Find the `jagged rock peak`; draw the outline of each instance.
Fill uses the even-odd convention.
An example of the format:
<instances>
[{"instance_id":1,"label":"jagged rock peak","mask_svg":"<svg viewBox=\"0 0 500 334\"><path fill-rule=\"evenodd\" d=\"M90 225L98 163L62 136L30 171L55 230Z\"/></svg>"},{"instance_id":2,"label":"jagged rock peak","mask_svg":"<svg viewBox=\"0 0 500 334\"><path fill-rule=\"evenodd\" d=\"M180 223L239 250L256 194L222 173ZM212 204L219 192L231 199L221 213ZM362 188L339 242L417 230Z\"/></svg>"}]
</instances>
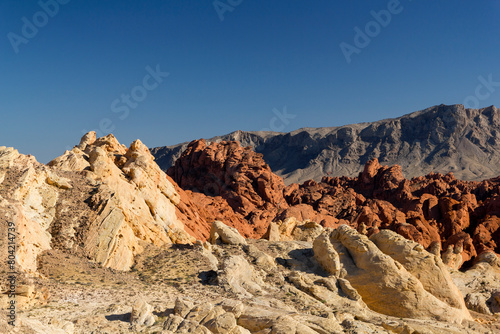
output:
<instances>
[{"instance_id":1,"label":"jagged rock peak","mask_svg":"<svg viewBox=\"0 0 500 334\"><path fill-rule=\"evenodd\" d=\"M16 208L18 220L24 222L32 232L24 236L20 251L26 259L24 266L31 271L36 270L36 254L47 249L63 249L70 252L82 252L89 258L107 267L126 271L133 265L134 257L142 252L145 244L153 244L160 247L174 243L191 243L196 241L184 228L178 208L182 199L175 184L156 164L148 148L139 140L134 141L128 149L111 134L97 139L94 132L89 132L82 137L80 144L52 161L46 166L29 157L20 155L14 149L0 149L0 182L7 178L16 182L4 184L5 197L11 208Z\"/></svg>"}]
</instances>

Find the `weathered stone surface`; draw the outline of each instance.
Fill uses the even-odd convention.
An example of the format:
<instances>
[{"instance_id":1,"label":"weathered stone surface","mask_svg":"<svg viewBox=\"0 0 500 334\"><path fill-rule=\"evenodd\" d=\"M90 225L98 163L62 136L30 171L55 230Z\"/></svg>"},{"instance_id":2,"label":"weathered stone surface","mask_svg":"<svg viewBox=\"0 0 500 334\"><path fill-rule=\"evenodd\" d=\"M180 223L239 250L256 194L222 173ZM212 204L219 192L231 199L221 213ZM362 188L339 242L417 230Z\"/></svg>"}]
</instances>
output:
<instances>
[{"instance_id":1,"label":"weathered stone surface","mask_svg":"<svg viewBox=\"0 0 500 334\"><path fill-rule=\"evenodd\" d=\"M240 317L245 308L244 304L241 301L237 300L233 300L227 299L223 301L220 304L226 312L229 312L234 314L236 318Z\"/></svg>"},{"instance_id":2,"label":"weathered stone surface","mask_svg":"<svg viewBox=\"0 0 500 334\"><path fill-rule=\"evenodd\" d=\"M383 253L388 255L393 259L403 265L404 268L421 282L425 290L454 308L465 309L464 298L453 282L447 269L439 258L425 251L422 245L406 239L392 231L388 230L384 230L371 236L370 239Z\"/></svg>"},{"instance_id":3,"label":"weathered stone surface","mask_svg":"<svg viewBox=\"0 0 500 334\"><path fill-rule=\"evenodd\" d=\"M470 310L484 314L495 314L500 313L500 304L498 299L500 288L500 261L497 255L492 252L486 252L477 257L475 264L471 268L464 272L460 271L452 271L452 277L454 282L461 292L465 297L465 303Z\"/></svg>"},{"instance_id":4,"label":"weathered stone surface","mask_svg":"<svg viewBox=\"0 0 500 334\"><path fill-rule=\"evenodd\" d=\"M189 243L194 240L184 230L184 225L176 218L176 207L180 202L180 197L174 186L154 162L153 158L146 147L138 140L134 141L128 150L111 135L94 140L82 139L84 150L81 154L83 159L89 162L92 173L88 174L92 178L100 182L96 193L92 196L91 203L92 208L100 213L87 229L84 249L88 256L108 267L125 270L129 269L133 263L134 256L142 251L141 241L152 243L159 246L172 243Z\"/></svg>"},{"instance_id":5,"label":"weathered stone surface","mask_svg":"<svg viewBox=\"0 0 500 334\"><path fill-rule=\"evenodd\" d=\"M53 185L59 188L64 189L70 189L72 188L71 181L68 179L61 177L60 177L53 173L48 173L48 175L46 181L49 185Z\"/></svg>"},{"instance_id":6,"label":"weathered stone surface","mask_svg":"<svg viewBox=\"0 0 500 334\"><path fill-rule=\"evenodd\" d=\"M363 300L371 309L381 313L394 316L415 318L448 320L459 323L465 319L471 319L467 310L455 308L440 300L425 290L423 284L413 275L404 268L401 264L382 252L378 247L365 236L358 233L347 226L343 225L332 232L331 239L333 245L336 249L346 273L345 277L358 292L362 296Z\"/></svg>"},{"instance_id":7,"label":"weathered stone surface","mask_svg":"<svg viewBox=\"0 0 500 334\"><path fill-rule=\"evenodd\" d=\"M192 308L190 312L186 315L185 319L199 323L203 322L204 319L210 314L214 307L211 303L207 302L205 303L199 304Z\"/></svg>"},{"instance_id":8,"label":"weathered stone surface","mask_svg":"<svg viewBox=\"0 0 500 334\"><path fill-rule=\"evenodd\" d=\"M225 313L220 315L213 319L212 319L205 323L205 327L207 327L212 333L221 334L230 334L236 328L237 324L236 318L233 313Z\"/></svg>"},{"instance_id":9,"label":"weathered stone surface","mask_svg":"<svg viewBox=\"0 0 500 334\"><path fill-rule=\"evenodd\" d=\"M95 131L91 131L87 133L82 137L78 146L76 146L79 150L84 151L85 151L88 145L93 145L97 139Z\"/></svg>"},{"instance_id":10,"label":"weathered stone surface","mask_svg":"<svg viewBox=\"0 0 500 334\"><path fill-rule=\"evenodd\" d=\"M231 334L251 334L251 332L245 328L240 326L236 326L232 331Z\"/></svg>"},{"instance_id":11,"label":"weathered stone surface","mask_svg":"<svg viewBox=\"0 0 500 334\"><path fill-rule=\"evenodd\" d=\"M155 317L152 312L153 312L153 307L147 303L143 298L139 298L133 306L131 314L130 319L131 324L138 326L149 326L153 325L155 321Z\"/></svg>"},{"instance_id":12,"label":"weathered stone surface","mask_svg":"<svg viewBox=\"0 0 500 334\"><path fill-rule=\"evenodd\" d=\"M288 217L283 221L271 222L267 231L263 238L272 241L289 241L294 240L312 242L324 231L324 228L316 222L308 220L300 221L294 217Z\"/></svg>"},{"instance_id":13,"label":"weathered stone surface","mask_svg":"<svg viewBox=\"0 0 500 334\"><path fill-rule=\"evenodd\" d=\"M52 161L48 166L40 164L32 157L21 155L12 149L2 148L0 152L0 173L3 191L0 195L6 200L1 205L8 213L8 219L15 219L20 233L18 259L22 269L31 272L36 271L36 258L38 254L53 247L73 251L83 251L87 257L103 265L114 269L127 270L133 265L134 256L143 251L142 243L151 243L157 246L192 243L195 239L184 228L184 224L177 216L181 198L174 185L155 163L147 147L138 140L134 141L128 149L119 143L113 135L95 139L95 133L89 133L83 137L79 146Z\"/></svg>"},{"instance_id":14,"label":"weathered stone surface","mask_svg":"<svg viewBox=\"0 0 500 334\"><path fill-rule=\"evenodd\" d=\"M167 319L164 323L163 325L163 329L167 331L172 331L170 332L175 333L177 330L180 324L184 321L183 317L179 316L180 315L169 314Z\"/></svg>"},{"instance_id":15,"label":"weathered stone surface","mask_svg":"<svg viewBox=\"0 0 500 334\"><path fill-rule=\"evenodd\" d=\"M341 268L340 259L338 254L333 246L330 242L329 233L324 232L314 240L313 246L314 256L320 265L330 274L335 276L339 276Z\"/></svg>"},{"instance_id":16,"label":"weathered stone surface","mask_svg":"<svg viewBox=\"0 0 500 334\"><path fill-rule=\"evenodd\" d=\"M38 162L31 156L22 155L12 148L0 147L0 218L1 226L5 227L5 238L7 238L7 227L13 228L18 234L16 238L17 246L16 257L17 263L23 271L34 273L37 268L37 256L42 252L51 248L52 237L49 230L56 217L56 204L60 198L59 193L59 188L49 185L46 181L49 175L54 175L48 168Z\"/></svg>"},{"instance_id":17,"label":"weathered stone surface","mask_svg":"<svg viewBox=\"0 0 500 334\"><path fill-rule=\"evenodd\" d=\"M177 298L175 303L174 314L183 318L185 318L194 306L193 302L184 298Z\"/></svg>"},{"instance_id":18,"label":"weathered stone surface","mask_svg":"<svg viewBox=\"0 0 500 334\"><path fill-rule=\"evenodd\" d=\"M334 318L324 318L313 316L302 316L294 314L294 312L288 312L267 307L254 307L248 307L238 320L238 324L253 333L261 331L264 333L313 333L341 333L342 329Z\"/></svg>"},{"instance_id":19,"label":"weathered stone surface","mask_svg":"<svg viewBox=\"0 0 500 334\"><path fill-rule=\"evenodd\" d=\"M270 222L268 230L264 236L262 237L270 241L279 241L282 239L281 238L278 225L274 222Z\"/></svg>"},{"instance_id":20,"label":"weathered stone surface","mask_svg":"<svg viewBox=\"0 0 500 334\"><path fill-rule=\"evenodd\" d=\"M282 193L284 186L282 179L272 173L268 165L262 160L262 156L257 154L248 148L243 148L235 142L224 142L207 144L204 140L192 141L180 159L167 173L184 189L190 190L214 197L221 196L237 215L235 222L237 228L243 236L257 238L265 234L269 223L277 214L281 210L285 209L287 205ZM254 229L250 229L244 221L245 216L251 223ZM229 220L222 216L223 221Z\"/></svg>"},{"instance_id":21,"label":"weathered stone surface","mask_svg":"<svg viewBox=\"0 0 500 334\"><path fill-rule=\"evenodd\" d=\"M363 298L359 295L359 294L356 289L354 289L348 280L343 278L339 278L337 281L342 291L351 299L357 301L361 299Z\"/></svg>"},{"instance_id":22,"label":"weathered stone surface","mask_svg":"<svg viewBox=\"0 0 500 334\"><path fill-rule=\"evenodd\" d=\"M227 287L240 296L250 298L255 294L260 294L264 293L262 289L264 283L258 273L254 271L251 265L241 256L234 255L225 259L222 264L222 268L219 273L218 278L220 284Z\"/></svg>"},{"instance_id":23,"label":"weathered stone surface","mask_svg":"<svg viewBox=\"0 0 500 334\"><path fill-rule=\"evenodd\" d=\"M90 170L90 164L88 161L88 155L85 154L84 151L76 147L74 147L71 151L67 151L61 156L54 159L47 164L50 166L55 167L61 170L68 171L73 171L77 170L79 171Z\"/></svg>"},{"instance_id":24,"label":"weathered stone surface","mask_svg":"<svg viewBox=\"0 0 500 334\"><path fill-rule=\"evenodd\" d=\"M466 305L468 309L479 313L488 314L492 314L491 310L490 309L487 304L487 300L485 296L483 294L477 293L471 293L466 295L465 300Z\"/></svg>"},{"instance_id":25,"label":"weathered stone surface","mask_svg":"<svg viewBox=\"0 0 500 334\"><path fill-rule=\"evenodd\" d=\"M208 330L205 326L201 325L200 325L195 321L185 319L179 326L177 329L176 333L181 334L195 333L198 334L211 334L210 330Z\"/></svg>"},{"instance_id":26,"label":"weathered stone surface","mask_svg":"<svg viewBox=\"0 0 500 334\"><path fill-rule=\"evenodd\" d=\"M237 229L226 225L220 221L214 221L211 228L210 233L210 242L213 244L217 244L218 242L222 242L226 244L239 245L246 244L245 238L240 235Z\"/></svg>"}]
</instances>

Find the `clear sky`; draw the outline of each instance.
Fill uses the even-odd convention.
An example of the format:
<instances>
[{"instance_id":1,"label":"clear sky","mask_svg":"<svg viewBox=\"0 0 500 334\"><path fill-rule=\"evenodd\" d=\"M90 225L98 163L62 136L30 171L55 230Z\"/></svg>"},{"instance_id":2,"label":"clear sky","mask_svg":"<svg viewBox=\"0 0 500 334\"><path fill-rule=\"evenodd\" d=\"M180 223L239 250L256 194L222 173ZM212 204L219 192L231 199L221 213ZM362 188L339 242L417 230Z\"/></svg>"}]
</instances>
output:
<instances>
[{"instance_id":1,"label":"clear sky","mask_svg":"<svg viewBox=\"0 0 500 334\"><path fill-rule=\"evenodd\" d=\"M225 134L237 130L257 130L266 129L290 131L303 127L335 126L394 117L439 104L464 104L482 107L500 104L500 0L475 1L413 0L368 1L294 0L149 1L129 0L1 0L0 6L0 146L12 146L25 154L33 154L44 164L79 142L83 131L98 130L104 133L113 132L126 146L137 137L150 147L163 146L199 138Z\"/></svg>"}]
</instances>

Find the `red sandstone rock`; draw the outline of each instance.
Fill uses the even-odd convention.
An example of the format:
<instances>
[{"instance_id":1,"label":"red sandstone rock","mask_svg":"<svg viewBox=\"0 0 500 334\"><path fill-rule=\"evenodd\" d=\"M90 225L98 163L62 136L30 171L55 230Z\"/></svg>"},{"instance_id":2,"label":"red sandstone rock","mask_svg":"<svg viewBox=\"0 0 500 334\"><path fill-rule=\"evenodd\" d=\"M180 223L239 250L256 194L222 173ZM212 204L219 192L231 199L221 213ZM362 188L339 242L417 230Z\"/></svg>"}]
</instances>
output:
<instances>
[{"instance_id":1,"label":"red sandstone rock","mask_svg":"<svg viewBox=\"0 0 500 334\"><path fill-rule=\"evenodd\" d=\"M208 209L213 217L219 210L218 216L227 224L238 228L244 236L258 238L266 232L269 224L279 213L289 207L283 196L284 184L282 179L273 173L260 154L256 153L249 148L243 148L236 142L229 142L211 143L208 147L204 140L191 142L173 167L168 170L168 174L184 189L203 194L212 198L220 195L221 199L204 208L216 206L220 209ZM234 214L225 207L224 201L233 210ZM202 203L202 197L198 196L198 201ZM220 212L226 212L226 217ZM205 204L209 200L204 198Z\"/></svg>"},{"instance_id":2,"label":"red sandstone rock","mask_svg":"<svg viewBox=\"0 0 500 334\"><path fill-rule=\"evenodd\" d=\"M439 200L439 205L442 218L440 222L441 227L440 231L440 235L445 238L447 238L453 235L462 231L468 227L470 223L468 207L465 203L461 202L449 197L444 197Z\"/></svg>"},{"instance_id":3,"label":"red sandstone rock","mask_svg":"<svg viewBox=\"0 0 500 334\"><path fill-rule=\"evenodd\" d=\"M485 220L478 225L475 230L473 236L473 241L478 253L486 252L491 251L496 251L497 253L500 246L500 219L496 216L488 216Z\"/></svg>"},{"instance_id":4,"label":"red sandstone rock","mask_svg":"<svg viewBox=\"0 0 500 334\"><path fill-rule=\"evenodd\" d=\"M406 181L399 166L381 166L376 159L369 161L358 178L340 177L324 177L320 183L308 181L300 185L294 184L285 187L282 180L272 172L260 155L247 148L242 148L235 142L206 143L201 140L191 143L178 161L168 172L190 198L185 200L186 206L183 215L189 230L201 238L206 239L211 221L217 219L238 229L244 237L259 238L265 234L271 222L293 217L300 221L309 220L314 221L325 227L335 227L343 223L351 226L364 234L371 235L382 229L391 229L409 239L419 242L427 249L439 247L443 253L450 247L455 254L461 254L462 262L468 261L485 251L500 253L500 178L477 182L457 180L451 173L445 175L433 173Z\"/></svg>"},{"instance_id":5,"label":"red sandstone rock","mask_svg":"<svg viewBox=\"0 0 500 334\"><path fill-rule=\"evenodd\" d=\"M477 256L476 250L473 244L473 241L469 234L463 231L461 231L449 237L443 244L442 249L445 250L447 249L449 245L453 245L456 252L462 254L462 261L464 262L468 261Z\"/></svg>"}]
</instances>

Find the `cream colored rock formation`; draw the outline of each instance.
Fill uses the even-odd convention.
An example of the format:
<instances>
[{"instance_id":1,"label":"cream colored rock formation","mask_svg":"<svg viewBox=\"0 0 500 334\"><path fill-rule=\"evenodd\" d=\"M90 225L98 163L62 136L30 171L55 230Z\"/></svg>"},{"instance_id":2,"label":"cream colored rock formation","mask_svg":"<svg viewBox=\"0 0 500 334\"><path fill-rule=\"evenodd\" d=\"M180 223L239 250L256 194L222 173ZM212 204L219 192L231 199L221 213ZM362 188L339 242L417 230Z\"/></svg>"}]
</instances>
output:
<instances>
[{"instance_id":1,"label":"cream colored rock formation","mask_svg":"<svg viewBox=\"0 0 500 334\"><path fill-rule=\"evenodd\" d=\"M238 295L242 297L250 298L254 295L264 294L266 293L261 287L265 284L258 272L256 272L246 259L241 256L230 256L222 262L222 267L218 275L219 283Z\"/></svg>"},{"instance_id":2,"label":"cream colored rock formation","mask_svg":"<svg viewBox=\"0 0 500 334\"><path fill-rule=\"evenodd\" d=\"M464 310L466 309L464 298L458 288L453 282L450 274L447 268L443 263L440 258L426 251L423 246L413 241L409 240L394 232L389 230L383 230L378 233L371 236L370 239L384 254L388 255L394 260L402 264L404 268L421 282L425 290L446 303L451 306Z\"/></svg>"},{"instance_id":3,"label":"cream colored rock formation","mask_svg":"<svg viewBox=\"0 0 500 334\"><path fill-rule=\"evenodd\" d=\"M134 305L131 313L130 320L131 324L136 326L139 328L143 326L149 326L153 325L156 319L153 313L153 307L149 304L142 298L139 298Z\"/></svg>"},{"instance_id":4,"label":"cream colored rock formation","mask_svg":"<svg viewBox=\"0 0 500 334\"><path fill-rule=\"evenodd\" d=\"M0 202L0 208L5 214L3 225L15 228L17 235L17 247L16 257L17 263L23 271L34 273L37 268L36 258L42 251L50 249L51 235L48 230L56 217L56 204L59 197L58 186L52 180L57 180L62 183L70 183L66 180L59 179L45 166L37 162L34 157L19 154L17 150L0 146L0 198L4 198Z\"/></svg>"},{"instance_id":5,"label":"cream colored rock formation","mask_svg":"<svg viewBox=\"0 0 500 334\"><path fill-rule=\"evenodd\" d=\"M246 241L244 237L240 235L240 234L236 228L225 225L222 221L213 221L210 232L210 239L209 239L212 244L216 244L221 243L236 245L245 245Z\"/></svg>"},{"instance_id":6,"label":"cream colored rock formation","mask_svg":"<svg viewBox=\"0 0 500 334\"><path fill-rule=\"evenodd\" d=\"M404 239L390 232L385 232L379 236L373 236L374 242L344 224L331 232L330 240L340 259L341 266L340 276L348 280L357 291L370 309L380 313L398 317L425 319L434 319L458 323L471 318L465 306L460 293L454 285L439 259L423 250L422 246ZM335 272L338 265L327 242L323 241L324 235L316 244L316 251L323 267L330 272ZM378 242L381 248L377 247Z\"/></svg>"},{"instance_id":7,"label":"cream colored rock formation","mask_svg":"<svg viewBox=\"0 0 500 334\"><path fill-rule=\"evenodd\" d=\"M494 252L488 252L480 255L476 260L476 262L471 268L464 272L458 271L452 271L451 275L455 283L465 297L465 303L470 310L480 313L490 315L500 315L500 259Z\"/></svg>"},{"instance_id":8,"label":"cream colored rock formation","mask_svg":"<svg viewBox=\"0 0 500 334\"><path fill-rule=\"evenodd\" d=\"M342 330L335 318L325 318L309 315L300 315L295 312L287 311L255 304L245 305L240 301L229 299L224 299L217 304L205 303L199 303L191 307L188 311L178 312L176 308L173 313L169 314L162 328L169 333L209 333L232 334L262 333L285 334L297 333L298 334L341 333Z\"/></svg>"},{"instance_id":9,"label":"cream colored rock formation","mask_svg":"<svg viewBox=\"0 0 500 334\"><path fill-rule=\"evenodd\" d=\"M314 240L313 247L314 257L323 268L329 273L337 277L340 275L341 267L340 258L338 254L330 241L329 234L328 232L324 232Z\"/></svg>"},{"instance_id":10,"label":"cream colored rock formation","mask_svg":"<svg viewBox=\"0 0 500 334\"><path fill-rule=\"evenodd\" d=\"M83 137L78 147L49 163L49 165L65 169L77 168L77 173L90 169L85 176L98 184L97 193L92 196L92 202L101 214L90 224L84 243L84 252L91 258L107 267L123 270L128 270L133 263L134 256L142 251L142 242L150 243L160 246L173 243L189 243L195 240L184 231L184 226L176 217L175 206L179 204L180 198L172 184L168 181L166 176L154 162L154 159L145 145L139 140L134 141L128 150L111 135L97 139L92 132ZM78 170L83 166L83 170Z\"/></svg>"},{"instance_id":11,"label":"cream colored rock formation","mask_svg":"<svg viewBox=\"0 0 500 334\"><path fill-rule=\"evenodd\" d=\"M184 229L184 224L176 217L176 207L180 202L180 197L174 186L156 164L147 147L138 140L134 141L128 149L119 143L113 135L96 139L95 133L91 132L83 137L79 145L50 162L47 166L39 163L31 156L22 155L12 148L0 147L0 194L2 211L6 212L4 226L13 221L19 234L17 261L23 271L35 273L37 267L36 260L39 253L52 248L60 248L72 251L82 250L87 257L107 267L127 271L133 264L134 256L142 252L144 244L150 243L158 246L191 243L195 241Z\"/></svg>"},{"instance_id":12,"label":"cream colored rock formation","mask_svg":"<svg viewBox=\"0 0 500 334\"><path fill-rule=\"evenodd\" d=\"M317 223L309 220L300 221L293 217L288 217L284 221L272 222L270 224L268 230L264 237L266 239L270 241L287 241L296 240L312 242L324 231L323 227Z\"/></svg>"}]
</instances>

